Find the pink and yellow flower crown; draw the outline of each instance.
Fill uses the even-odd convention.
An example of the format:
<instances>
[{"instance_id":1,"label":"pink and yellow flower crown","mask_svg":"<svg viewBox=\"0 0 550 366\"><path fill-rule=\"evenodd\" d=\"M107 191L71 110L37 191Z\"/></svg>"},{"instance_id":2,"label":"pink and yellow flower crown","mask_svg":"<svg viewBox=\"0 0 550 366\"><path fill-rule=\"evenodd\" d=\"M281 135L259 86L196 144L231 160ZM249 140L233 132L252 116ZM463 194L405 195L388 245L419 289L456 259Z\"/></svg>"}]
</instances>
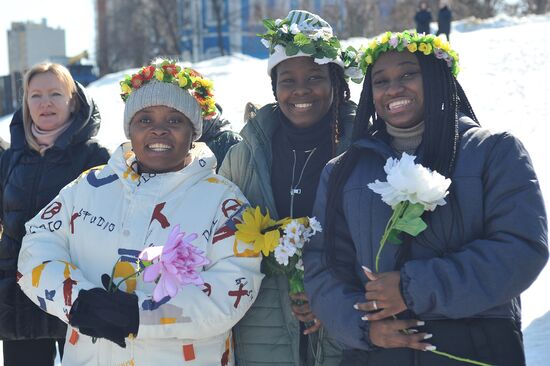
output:
<instances>
[{"instance_id":1,"label":"pink and yellow flower crown","mask_svg":"<svg viewBox=\"0 0 550 366\"><path fill-rule=\"evenodd\" d=\"M215 101L213 95L213 85L212 81L206 78L194 69L187 67L182 68L173 61L167 60L163 60L160 62L143 67L136 73L130 76L128 75L120 82L121 90L121 98L125 103L131 93L150 81L154 78L161 82L170 83L178 86L182 89L186 90L196 99L200 106L203 117L209 117L216 114Z\"/></svg>"},{"instance_id":2,"label":"pink and yellow flower crown","mask_svg":"<svg viewBox=\"0 0 550 366\"><path fill-rule=\"evenodd\" d=\"M387 32L372 40L368 43L367 47L362 49L362 55L360 63L361 68L365 74L367 69L375 62L382 53L389 51L400 51L407 50L412 53L416 52L420 52L426 55L432 54L438 59L444 60L454 76L456 77L460 70L458 53L452 49L450 44L446 39L430 34L427 35L423 33L419 34L415 31L405 31L403 32Z\"/></svg>"}]
</instances>

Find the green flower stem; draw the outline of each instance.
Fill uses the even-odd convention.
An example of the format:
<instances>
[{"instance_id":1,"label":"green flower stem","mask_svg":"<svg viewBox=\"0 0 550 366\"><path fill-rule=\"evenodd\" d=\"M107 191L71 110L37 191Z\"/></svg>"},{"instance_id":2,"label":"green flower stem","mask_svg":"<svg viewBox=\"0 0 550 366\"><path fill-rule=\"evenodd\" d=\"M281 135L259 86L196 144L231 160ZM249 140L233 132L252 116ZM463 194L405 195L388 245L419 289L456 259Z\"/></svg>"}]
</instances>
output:
<instances>
[{"instance_id":1,"label":"green flower stem","mask_svg":"<svg viewBox=\"0 0 550 366\"><path fill-rule=\"evenodd\" d=\"M288 278L289 280L289 294L293 295L298 293L302 293L306 291L305 290L303 282L303 272L298 270L296 270L291 273Z\"/></svg>"},{"instance_id":2,"label":"green flower stem","mask_svg":"<svg viewBox=\"0 0 550 366\"><path fill-rule=\"evenodd\" d=\"M493 365L473 360L456 356L448 353L435 350L433 350L429 352L431 352L451 359L475 365L484 366L493 366Z\"/></svg>"},{"instance_id":3,"label":"green flower stem","mask_svg":"<svg viewBox=\"0 0 550 366\"><path fill-rule=\"evenodd\" d=\"M396 222L403 216L409 205L409 201L405 201L398 204L393 211L392 215L389 219L380 242L380 246L377 253L375 261L375 270L378 274L379 270L379 260L383 249L387 241L388 237ZM492 365L485 363L469 359L456 356L442 351L432 350L430 352L458 361L475 365L482 366L492 366ZM392 318L396 319L395 314Z\"/></svg>"},{"instance_id":4,"label":"green flower stem","mask_svg":"<svg viewBox=\"0 0 550 366\"><path fill-rule=\"evenodd\" d=\"M403 214L409 205L409 201L404 201L399 203L393 211L392 215L389 220L384 231L382 238L380 242L380 246L376 256L375 263L375 271L379 273L379 260L383 249L387 241L387 239L395 223Z\"/></svg>"}]
</instances>

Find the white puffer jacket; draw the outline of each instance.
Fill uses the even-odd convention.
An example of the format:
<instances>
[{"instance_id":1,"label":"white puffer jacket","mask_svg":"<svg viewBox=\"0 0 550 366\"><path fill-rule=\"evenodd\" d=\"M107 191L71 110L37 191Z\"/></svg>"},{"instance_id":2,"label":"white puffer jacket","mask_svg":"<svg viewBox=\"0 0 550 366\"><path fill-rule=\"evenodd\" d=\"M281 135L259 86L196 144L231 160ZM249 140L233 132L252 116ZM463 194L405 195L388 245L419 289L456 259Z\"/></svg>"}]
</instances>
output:
<instances>
[{"instance_id":1,"label":"white puffer jacket","mask_svg":"<svg viewBox=\"0 0 550 366\"><path fill-rule=\"evenodd\" d=\"M247 202L237 187L226 179L213 173L215 158L207 146L199 142L191 151L193 162L178 172L137 175L130 167L135 160L130 144L120 145L106 166L92 169L64 188L53 201L26 225L27 234L24 238L19 258L19 283L24 292L41 308L67 322L67 315L80 290L101 287L101 274L110 274L115 264L115 282L134 273L137 254L146 247L164 245L173 227L179 223L181 231L200 235L192 243L207 254L210 263L201 270L205 286L188 285L166 303L153 303L152 298L154 284L143 282L141 276L126 281L122 288L129 292L135 291L139 299L140 323L137 338L125 340L128 346L124 349L109 341L100 338L96 343L69 325L63 365L186 365L234 365L231 328L245 313L255 300L263 276L260 271L260 256L248 256L247 245L236 241L234 231Z\"/></svg>"}]
</instances>

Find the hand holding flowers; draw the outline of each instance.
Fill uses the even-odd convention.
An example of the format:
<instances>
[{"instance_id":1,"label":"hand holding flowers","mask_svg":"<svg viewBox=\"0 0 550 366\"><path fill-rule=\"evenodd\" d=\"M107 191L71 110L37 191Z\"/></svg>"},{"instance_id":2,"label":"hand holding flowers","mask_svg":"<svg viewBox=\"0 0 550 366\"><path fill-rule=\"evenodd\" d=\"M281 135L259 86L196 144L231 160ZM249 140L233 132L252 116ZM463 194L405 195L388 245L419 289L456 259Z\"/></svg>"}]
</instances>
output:
<instances>
[{"instance_id":1,"label":"hand holding flowers","mask_svg":"<svg viewBox=\"0 0 550 366\"><path fill-rule=\"evenodd\" d=\"M265 264L270 272L285 274L289 278L290 294L304 293L303 280L303 272L302 253L303 247L313 235L323 230L318 221L314 218L305 217L293 219L287 217L278 221L272 220L268 212L263 216L260 207L254 209L250 208L243 213L243 223L237 225L236 238L245 242L251 244L255 253L263 253L265 257Z\"/></svg>"},{"instance_id":2,"label":"hand holding flowers","mask_svg":"<svg viewBox=\"0 0 550 366\"><path fill-rule=\"evenodd\" d=\"M387 182L376 181L367 185L371 190L382 196L382 200L393 208L393 212L385 228L375 260L375 268L377 273L372 273L364 266L365 272L370 281L366 286L366 293L373 310L383 309L387 313L394 314L401 309L386 309L386 305L378 299L386 297L377 297L377 291L383 291L387 293L399 288L400 277L399 272L391 272L379 273L379 262L381 254L386 242L400 244L399 235L404 232L414 237L418 235L427 228L427 224L422 220L421 215L426 211L434 211L436 207L445 205L451 180L434 171L414 162L416 157L403 152L401 159L388 158L384 167L387 177ZM371 323L371 340L375 341L376 335L386 332L382 339L402 339L404 335L413 341L414 346L394 344L378 344L385 347L409 347L432 352L451 359L466 363L484 366L491 366L485 363L457 356L437 350L435 346L429 345L422 341L433 335L424 333L411 333L409 329L424 324L415 320L395 320L379 320L380 316L370 315L364 317L365 320L376 320ZM400 301L394 301L393 304L400 304ZM387 283L392 280L397 283ZM392 287L389 290L383 287Z\"/></svg>"}]
</instances>

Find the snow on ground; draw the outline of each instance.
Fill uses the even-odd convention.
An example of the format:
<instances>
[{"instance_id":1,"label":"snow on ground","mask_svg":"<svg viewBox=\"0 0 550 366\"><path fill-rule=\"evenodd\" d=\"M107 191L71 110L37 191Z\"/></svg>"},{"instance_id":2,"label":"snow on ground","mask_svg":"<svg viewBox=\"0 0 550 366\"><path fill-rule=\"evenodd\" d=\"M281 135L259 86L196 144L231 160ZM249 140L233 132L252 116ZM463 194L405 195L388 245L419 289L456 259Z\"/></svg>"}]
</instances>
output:
<instances>
[{"instance_id":1,"label":"snow on ground","mask_svg":"<svg viewBox=\"0 0 550 366\"><path fill-rule=\"evenodd\" d=\"M547 207L550 207L550 170L544 162L548 155L546 145L550 130L550 104L546 100L550 95L550 48L543 38L550 26L550 14L521 18L499 17L484 21L470 20L455 22L451 38L454 48L459 51L462 70L458 78L466 92L482 125L496 131L508 130L521 139L530 153L540 181ZM193 66L215 81L216 99L222 105L225 117L233 123L233 129L238 131L242 127L245 102L249 101L262 105L274 100L270 80L266 72L266 61L242 55L232 55L198 63ZM526 352L529 366L541 366L550 364L550 298L547 294L550 286L550 266L547 266L536 281L522 296ZM102 117L102 126L98 136L101 142L112 150L125 139L122 128L123 104L119 97L118 81L136 69L132 69L106 76L90 85L89 90L98 104ZM9 123L11 116L0 118L0 136L9 141ZM361 86L351 83L352 100L358 101ZM357 45L364 43L365 39L353 38L344 43Z\"/></svg>"}]
</instances>

